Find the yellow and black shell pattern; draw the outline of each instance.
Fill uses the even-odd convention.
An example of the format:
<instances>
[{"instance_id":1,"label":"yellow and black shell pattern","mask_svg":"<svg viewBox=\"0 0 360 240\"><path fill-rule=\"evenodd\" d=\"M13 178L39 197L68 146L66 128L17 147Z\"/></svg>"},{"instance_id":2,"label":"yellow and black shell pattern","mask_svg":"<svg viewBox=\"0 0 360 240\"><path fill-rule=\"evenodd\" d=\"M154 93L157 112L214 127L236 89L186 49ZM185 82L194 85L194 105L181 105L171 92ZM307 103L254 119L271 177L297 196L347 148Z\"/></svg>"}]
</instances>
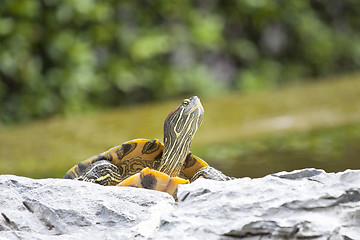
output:
<instances>
[{"instance_id":1,"label":"yellow and black shell pattern","mask_svg":"<svg viewBox=\"0 0 360 240\"><path fill-rule=\"evenodd\" d=\"M88 167L95 166L99 161L105 160L117 166L116 177L107 179L115 179L115 181L104 184L105 185L114 185L139 172L146 167L157 170L160 165L163 153L164 145L156 139L152 140L144 139L136 139L124 143L98 155L89 158L72 167L63 177L67 179L75 179L80 177L87 172L90 172ZM208 164L203 160L189 152L186 157L185 162L181 169L179 177L190 180L198 170L204 167L208 167Z\"/></svg>"}]
</instances>

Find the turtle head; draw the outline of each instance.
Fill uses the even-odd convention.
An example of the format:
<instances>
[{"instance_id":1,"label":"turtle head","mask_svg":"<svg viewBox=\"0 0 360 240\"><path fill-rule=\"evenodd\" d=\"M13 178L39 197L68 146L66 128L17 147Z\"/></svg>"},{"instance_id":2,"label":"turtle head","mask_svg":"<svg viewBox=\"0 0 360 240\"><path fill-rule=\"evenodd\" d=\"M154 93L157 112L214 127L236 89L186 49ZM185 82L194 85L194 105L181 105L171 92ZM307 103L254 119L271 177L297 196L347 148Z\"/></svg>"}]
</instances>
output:
<instances>
[{"instance_id":1,"label":"turtle head","mask_svg":"<svg viewBox=\"0 0 360 240\"><path fill-rule=\"evenodd\" d=\"M198 97L195 96L188 99L184 99L179 106L170 113L165 120L164 125L164 149L163 158L159 168L159 171L166 173L171 176L178 176L182 166L189 151L192 140L203 119L204 110Z\"/></svg>"}]
</instances>

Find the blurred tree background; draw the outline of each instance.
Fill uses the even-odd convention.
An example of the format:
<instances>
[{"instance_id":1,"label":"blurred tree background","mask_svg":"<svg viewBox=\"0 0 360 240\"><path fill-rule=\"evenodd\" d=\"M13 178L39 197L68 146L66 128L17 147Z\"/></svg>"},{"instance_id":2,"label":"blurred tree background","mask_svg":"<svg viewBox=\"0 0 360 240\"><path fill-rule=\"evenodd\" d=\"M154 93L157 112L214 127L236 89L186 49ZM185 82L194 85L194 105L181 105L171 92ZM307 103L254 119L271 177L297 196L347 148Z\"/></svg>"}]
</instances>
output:
<instances>
[{"instance_id":1,"label":"blurred tree background","mask_svg":"<svg viewBox=\"0 0 360 240\"><path fill-rule=\"evenodd\" d=\"M244 92L248 92L301 82L309 79L358 70L360 66L360 2L356 0L279 0L275 1L257 0L241 0L233 1L209 0L193 1L185 0L176 2L164 0L155 1L43 0L2 0L0 7L0 123L18 122L60 114L66 114L152 100L160 100L178 96L195 94L202 95L216 94L233 89Z\"/></svg>"},{"instance_id":2,"label":"blurred tree background","mask_svg":"<svg viewBox=\"0 0 360 240\"><path fill-rule=\"evenodd\" d=\"M191 148L194 153L231 176L247 176L256 177L279 171L315 167L331 171L360 168L360 68L360 0L232 0L133 1L67 0L2 0L0 6L0 174L15 174L33 177L61 177L70 167L78 162L128 140L141 137L162 139L162 123L168 112L176 106L183 97L199 95L206 110L206 116Z\"/></svg>"}]
</instances>

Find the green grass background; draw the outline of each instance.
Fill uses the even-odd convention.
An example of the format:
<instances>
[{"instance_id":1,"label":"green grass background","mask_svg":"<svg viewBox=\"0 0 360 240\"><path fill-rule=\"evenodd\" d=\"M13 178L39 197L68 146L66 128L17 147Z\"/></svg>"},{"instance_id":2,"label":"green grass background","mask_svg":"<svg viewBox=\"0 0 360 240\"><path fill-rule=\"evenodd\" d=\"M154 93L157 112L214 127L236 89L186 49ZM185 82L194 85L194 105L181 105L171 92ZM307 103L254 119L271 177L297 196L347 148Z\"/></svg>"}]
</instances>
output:
<instances>
[{"instance_id":1,"label":"green grass background","mask_svg":"<svg viewBox=\"0 0 360 240\"><path fill-rule=\"evenodd\" d=\"M192 146L193 153L201 157L210 164L222 170L227 174L238 177L248 176L257 177L274 172L309 167L321 168L330 171L339 171L349 168L360 168L360 74L352 74L298 86L285 87L277 90L260 92L249 94L229 93L225 95L201 98L205 111L204 120L194 139ZM163 122L168 113L179 104L182 98L177 100L157 102L151 104L135 105L109 110L87 113L70 117L56 117L44 120L38 120L27 124L4 126L0 126L0 174L14 174L37 178L54 177L62 177L65 172L76 163L126 141L137 138L163 139Z\"/></svg>"}]
</instances>

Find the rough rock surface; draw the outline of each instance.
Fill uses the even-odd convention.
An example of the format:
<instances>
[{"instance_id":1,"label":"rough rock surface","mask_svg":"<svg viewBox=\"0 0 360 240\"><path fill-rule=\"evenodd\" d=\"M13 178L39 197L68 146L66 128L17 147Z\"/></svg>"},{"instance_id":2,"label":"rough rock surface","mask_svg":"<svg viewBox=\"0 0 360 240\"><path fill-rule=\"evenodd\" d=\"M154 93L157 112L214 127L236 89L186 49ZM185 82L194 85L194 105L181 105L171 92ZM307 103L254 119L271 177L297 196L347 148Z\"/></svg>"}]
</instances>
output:
<instances>
[{"instance_id":1,"label":"rough rock surface","mask_svg":"<svg viewBox=\"0 0 360 240\"><path fill-rule=\"evenodd\" d=\"M327 239L331 240L350 239L360 239L360 170L353 170L337 173L326 173L322 170L305 169L292 172L283 172L255 179L245 178L222 182L200 179L189 185L180 186L178 194L178 203L165 193L141 189L121 187L105 187L90 183L59 179L45 179L37 180L9 175L0 175L0 239L147 239Z\"/></svg>"}]
</instances>

